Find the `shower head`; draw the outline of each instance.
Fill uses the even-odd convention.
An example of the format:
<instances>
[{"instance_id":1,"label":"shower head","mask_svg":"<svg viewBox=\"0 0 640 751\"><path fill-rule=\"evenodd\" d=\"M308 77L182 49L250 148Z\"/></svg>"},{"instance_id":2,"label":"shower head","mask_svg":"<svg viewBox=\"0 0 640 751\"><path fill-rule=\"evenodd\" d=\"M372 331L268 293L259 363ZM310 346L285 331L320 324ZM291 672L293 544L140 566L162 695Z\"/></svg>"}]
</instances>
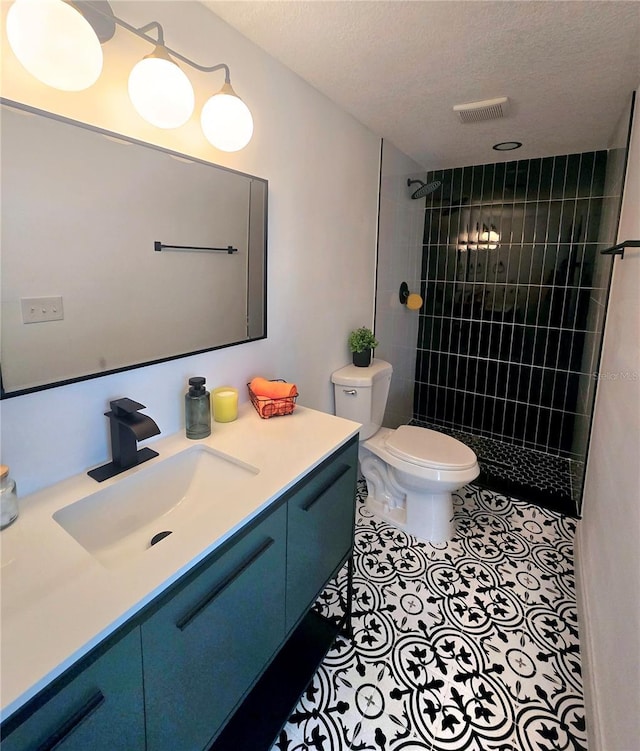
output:
<instances>
[{"instance_id":1,"label":"shower head","mask_svg":"<svg viewBox=\"0 0 640 751\"><path fill-rule=\"evenodd\" d=\"M419 180L414 180L408 179L407 182L408 187L414 184L420 184L419 188L415 190L411 196L412 199L420 199L432 193L440 187L442 183L440 180L436 180L429 183L424 183Z\"/></svg>"}]
</instances>

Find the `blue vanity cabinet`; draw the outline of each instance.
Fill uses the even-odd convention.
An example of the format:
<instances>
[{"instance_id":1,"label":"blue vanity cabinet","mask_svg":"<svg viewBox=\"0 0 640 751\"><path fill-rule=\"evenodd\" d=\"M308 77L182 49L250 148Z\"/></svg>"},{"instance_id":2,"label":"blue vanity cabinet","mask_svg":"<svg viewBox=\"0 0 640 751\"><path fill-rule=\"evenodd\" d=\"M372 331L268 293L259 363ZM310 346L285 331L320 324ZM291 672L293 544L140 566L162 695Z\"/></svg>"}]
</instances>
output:
<instances>
[{"instance_id":1,"label":"blue vanity cabinet","mask_svg":"<svg viewBox=\"0 0 640 751\"><path fill-rule=\"evenodd\" d=\"M309 609L324 587L345 561L351 551L353 543L355 516L355 492L358 462L358 443L356 437L304 479L295 487L288 501L286 627L288 633Z\"/></svg>"},{"instance_id":2,"label":"blue vanity cabinet","mask_svg":"<svg viewBox=\"0 0 640 751\"><path fill-rule=\"evenodd\" d=\"M286 507L281 505L246 533L234 538L220 551L215 553L179 587L177 593L161 600L158 610L145 620L141 626L144 661L144 685L148 751L202 751L255 682L284 639L284 601L286 548Z\"/></svg>"},{"instance_id":3,"label":"blue vanity cabinet","mask_svg":"<svg viewBox=\"0 0 640 751\"><path fill-rule=\"evenodd\" d=\"M349 558L353 544L358 437L345 444L140 611L130 621L2 724L2 751L202 751L209 748L259 751L270 747L336 633L337 623L322 633L322 650L310 648L310 638L318 639L317 627L307 631L308 622L321 617L308 611L326 584ZM259 743L229 741L257 723L263 730ZM256 722L256 708L268 707L269 718Z\"/></svg>"},{"instance_id":4,"label":"blue vanity cabinet","mask_svg":"<svg viewBox=\"0 0 640 751\"><path fill-rule=\"evenodd\" d=\"M140 630L136 627L95 659L90 657L82 662L80 668L55 683L22 710L3 728L2 751L102 751L145 751L145 738Z\"/></svg>"}]
</instances>

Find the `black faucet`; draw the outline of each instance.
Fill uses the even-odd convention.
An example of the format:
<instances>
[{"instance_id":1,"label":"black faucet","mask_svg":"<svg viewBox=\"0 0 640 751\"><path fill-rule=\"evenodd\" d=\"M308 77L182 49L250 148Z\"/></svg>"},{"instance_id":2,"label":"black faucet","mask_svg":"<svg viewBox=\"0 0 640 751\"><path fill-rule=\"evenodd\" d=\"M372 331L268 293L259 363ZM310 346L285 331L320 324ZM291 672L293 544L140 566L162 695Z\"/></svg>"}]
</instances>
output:
<instances>
[{"instance_id":1,"label":"black faucet","mask_svg":"<svg viewBox=\"0 0 640 751\"><path fill-rule=\"evenodd\" d=\"M160 430L154 420L146 415L140 414L137 410L144 409L144 405L128 398L122 398L110 402L111 410L104 415L109 418L110 427L112 458L111 462L88 472L89 476L99 482L103 481L159 455L150 448L137 449L137 443L160 433Z\"/></svg>"}]
</instances>

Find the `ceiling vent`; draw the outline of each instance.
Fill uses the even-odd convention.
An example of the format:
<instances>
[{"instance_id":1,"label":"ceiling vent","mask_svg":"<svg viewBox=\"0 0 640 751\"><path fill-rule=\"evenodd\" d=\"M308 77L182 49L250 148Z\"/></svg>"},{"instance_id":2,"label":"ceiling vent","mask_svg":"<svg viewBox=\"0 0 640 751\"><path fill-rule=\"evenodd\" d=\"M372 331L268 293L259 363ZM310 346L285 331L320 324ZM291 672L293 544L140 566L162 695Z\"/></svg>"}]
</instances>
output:
<instances>
[{"instance_id":1,"label":"ceiling vent","mask_svg":"<svg viewBox=\"0 0 640 751\"><path fill-rule=\"evenodd\" d=\"M459 105L455 105L453 109L458 115L462 123L472 123L500 119L507 116L508 112L508 97L501 97L493 99Z\"/></svg>"}]
</instances>

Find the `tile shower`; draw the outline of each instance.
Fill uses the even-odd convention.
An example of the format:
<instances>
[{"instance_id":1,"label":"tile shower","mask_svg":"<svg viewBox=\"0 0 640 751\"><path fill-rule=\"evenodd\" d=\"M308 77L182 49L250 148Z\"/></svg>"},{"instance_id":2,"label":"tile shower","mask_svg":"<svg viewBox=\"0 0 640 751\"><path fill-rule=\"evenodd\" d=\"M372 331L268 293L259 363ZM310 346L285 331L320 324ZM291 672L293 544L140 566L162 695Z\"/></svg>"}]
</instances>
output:
<instances>
[{"instance_id":1,"label":"tile shower","mask_svg":"<svg viewBox=\"0 0 640 751\"><path fill-rule=\"evenodd\" d=\"M598 252L614 242L623 170L607 170L607 160L620 163L620 150L594 152L428 172L426 181L440 180L443 185L426 199L421 285L425 304L420 314L414 398L414 422L450 433L472 445L480 460L482 482L495 489L516 494L526 488L526 497L565 513L578 514L583 466L603 322L603 316L593 316L594 300L604 309L610 278L611 261Z\"/></svg>"}]
</instances>

